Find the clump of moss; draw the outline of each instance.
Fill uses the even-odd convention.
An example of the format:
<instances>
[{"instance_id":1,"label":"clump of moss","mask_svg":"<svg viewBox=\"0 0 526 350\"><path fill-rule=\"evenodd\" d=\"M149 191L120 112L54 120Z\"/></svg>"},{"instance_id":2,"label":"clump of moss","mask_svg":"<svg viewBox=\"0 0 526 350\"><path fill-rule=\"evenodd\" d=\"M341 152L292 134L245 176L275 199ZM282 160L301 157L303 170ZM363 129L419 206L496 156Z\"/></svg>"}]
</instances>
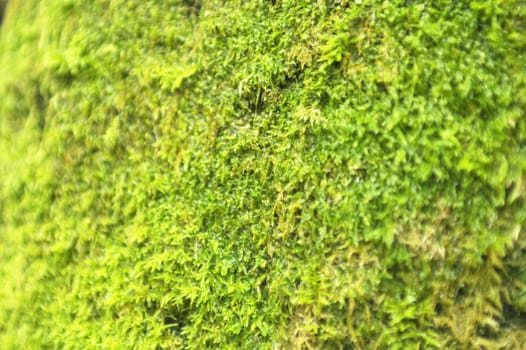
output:
<instances>
[{"instance_id":1,"label":"clump of moss","mask_svg":"<svg viewBox=\"0 0 526 350\"><path fill-rule=\"evenodd\" d=\"M522 349L526 347L526 244L524 227L526 220L526 6L522 0L460 1L237 1L11 0L0 34L0 317L0 343L4 349L169 349L173 348L308 349Z\"/></svg>"}]
</instances>

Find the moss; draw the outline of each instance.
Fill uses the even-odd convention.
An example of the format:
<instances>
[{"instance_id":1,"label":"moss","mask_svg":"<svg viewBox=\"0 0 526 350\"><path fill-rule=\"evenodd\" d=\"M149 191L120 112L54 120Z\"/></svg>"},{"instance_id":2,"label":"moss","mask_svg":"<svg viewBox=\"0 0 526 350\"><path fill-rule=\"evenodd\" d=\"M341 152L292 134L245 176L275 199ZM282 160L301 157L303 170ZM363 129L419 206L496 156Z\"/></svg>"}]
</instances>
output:
<instances>
[{"instance_id":1,"label":"moss","mask_svg":"<svg viewBox=\"0 0 526 350\"><path fill-rule=\"evenodd\" d=\"M525 177L526 163L526 7L523 1L227 1L11 0L0 34L0 343L4 349L102 349L238 348L333 349L523 349L526 345Z\"/></svg>"}]
</instances>

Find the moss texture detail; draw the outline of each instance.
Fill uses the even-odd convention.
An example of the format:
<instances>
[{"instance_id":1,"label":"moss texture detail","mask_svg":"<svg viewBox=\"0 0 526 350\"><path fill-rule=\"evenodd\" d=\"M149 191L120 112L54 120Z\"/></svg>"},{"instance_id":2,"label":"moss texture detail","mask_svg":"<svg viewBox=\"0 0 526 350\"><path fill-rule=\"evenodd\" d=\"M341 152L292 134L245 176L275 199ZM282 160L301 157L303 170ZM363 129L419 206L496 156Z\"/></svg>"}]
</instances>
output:
<instances>
[{"instance_id":1,"label":"moss texture detail","mask_svg":"<svg viewBox=\"0 0 526 350\"><path fill-rule=\"evenodd\" d=\"M57 0L10 0L0 32L0 339L2 349L526 349L526 3L522 0L357 1Z\"/></svg>"}]
</instances>

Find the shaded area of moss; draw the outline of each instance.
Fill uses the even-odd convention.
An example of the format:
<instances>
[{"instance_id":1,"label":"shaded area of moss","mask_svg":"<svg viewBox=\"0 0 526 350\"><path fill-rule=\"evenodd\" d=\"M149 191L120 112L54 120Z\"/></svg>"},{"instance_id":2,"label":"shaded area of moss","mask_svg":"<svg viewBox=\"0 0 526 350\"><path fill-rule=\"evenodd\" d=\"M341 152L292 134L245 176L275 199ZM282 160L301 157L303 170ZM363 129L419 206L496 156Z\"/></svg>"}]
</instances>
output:
<instances>
[{"instance_id":1,"label":"shaded area of moss","mask_svg":"<svg viewBox=\"0 0 526 350\"><path fill-rule=\"evenodd\" d=\"M165 349L175 348L396 349L523 349L526 336L525 176L526 162L526 5L521 1L207 1L11 0L0 35L0 335L2 348Z\"/></svg>"}]
</instances>

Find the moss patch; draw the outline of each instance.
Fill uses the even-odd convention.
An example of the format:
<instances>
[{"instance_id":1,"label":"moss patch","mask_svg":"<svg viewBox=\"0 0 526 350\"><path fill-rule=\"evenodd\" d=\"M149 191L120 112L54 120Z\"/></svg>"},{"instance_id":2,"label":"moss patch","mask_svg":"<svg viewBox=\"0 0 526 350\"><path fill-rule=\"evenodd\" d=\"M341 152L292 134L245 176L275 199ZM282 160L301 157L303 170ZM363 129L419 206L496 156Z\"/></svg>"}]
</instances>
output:
<instances>
[{"instance_id":1,"label":"moss patch","mask_svg":"<svg viewBox=\"0 0 526 350\"><path fill-rule=\"evenodd\" d=\"M201 349L205 348L274 349L524 349L526 336L526 190L526 6L522 0L462 1L265 1L11 0L0 33L0 288L0 342L5 349Z\"/></svg>"}]
</instances>

